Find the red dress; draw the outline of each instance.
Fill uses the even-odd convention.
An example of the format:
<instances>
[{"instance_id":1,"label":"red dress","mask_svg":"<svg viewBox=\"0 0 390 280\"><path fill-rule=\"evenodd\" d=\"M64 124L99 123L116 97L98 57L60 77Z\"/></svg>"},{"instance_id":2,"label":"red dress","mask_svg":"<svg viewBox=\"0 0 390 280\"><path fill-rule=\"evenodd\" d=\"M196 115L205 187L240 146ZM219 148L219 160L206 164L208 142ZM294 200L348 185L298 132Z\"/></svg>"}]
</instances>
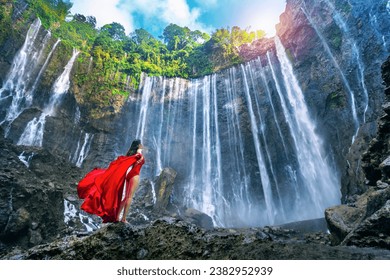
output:
<instances>
[{"instance_id":1,"label":"red dress","mask_svg":"<svg viewBox=\"0 0 390 280\"><path fill-rule=\"evenodd\" d=\"M95 168L84 177L79 183L77 189L79 198L85 199L80 208L87 212L99 216L103 219L103 223L117 221L117 212L122 200L123 189L125 181L128 187L130 179L136 175L139 175L141 168L145 161L141 154L138 153L131 156L120 156L110 164L107 169ZM129 197L130 191L126 190L125 200ZM137 161L142 158L142 160L137 163ZM131 169L127 174L130 167Z\"/></svg>"}]
</instances>

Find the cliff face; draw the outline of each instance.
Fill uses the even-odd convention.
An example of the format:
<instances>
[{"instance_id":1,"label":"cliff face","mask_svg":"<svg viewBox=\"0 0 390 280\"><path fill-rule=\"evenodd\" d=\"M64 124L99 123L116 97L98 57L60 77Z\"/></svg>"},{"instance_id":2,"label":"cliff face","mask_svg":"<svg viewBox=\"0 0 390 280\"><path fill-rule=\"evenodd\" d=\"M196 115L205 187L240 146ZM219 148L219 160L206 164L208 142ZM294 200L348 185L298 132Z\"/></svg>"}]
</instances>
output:
<instances>
[{"instance_id":1,"label":"cliff face","mask_svg":"<svg viewBox=\"0 0 390 280\"><path fill-rule=\"evenodd\" d=\"M78 208L74 185L86 171L96 166L105 166L117 155L125 152L133 138L143 136L147 147L145 154L148 160L143 171L144 176L151 179L165 167L173 167L177 172L173 193L165 206L178 209L190 206L208 213L213 220L225 226L245 226L279 223L306 218L295 213L298 208L319 203L321 216L325 207L342 202L357 202L358 196L381 180L386 182L389 177L387 158L387 115L383 116L378 127L377 120L382 114L385 87L382 82L381 65L388 55L389 19L385 1L373 1L289 0L276 30L287 60L282 62L280 46L276 39L264 39L240 48L240 52L248 63L196 80L171 79L144 77L139 92L125 100L122 96L108 96L104 107L95 108L93 100L102 98L102 94L88 92L93 86L76 79L78 74L90 71L93 65L89 57L80 52L71 64L73 50L55 39L31 17L19 17L27 7L24 1L17 1L10 17L13 21L13 35L3 40L1 45L0 68L1 95L0 118L7 139L17 146L5 142L0 144L6 152L12 149L11 163L24 172L33 171L33 191L24 189L28 182L13 182L18 174L11 174L6 162L2 162L3 190L1 220L2 224L1 239L8 245L14 242L26 247L49 241L55 234L63 234L70 226L60 219L64 211L64 195L70 186L68 201ZM43 173L51 153L62 160L61 166L72 176L56 183L55 178L43 179L50 174L60 174L50 169ZM49 222L45 222L43 213L35 212L36 205L32 202L37 195L39 203L56 205ZM309 170L314 154L317 158L314 180L322 195L310 196ZM33 155L33 159L44 162L33 168L24 167L17 158L22 152ZM297 114L300 105L287 98L291 87L294 92L302 92L304 99L302 110ZM143 193L148 203L140 203L141 208L150 208L153 203L153 184L147 183L148 191ZM72 222L80 231L85 225L74 218ZM326 181L328 168L335 174L334 180ZM310 134L320 140L303 144ZM262 217L260 222L256 213L277 213ZM133 213L134 220L143 220L141 213ZM25 51L27 60L18 59L21 50ZM255 214L253 220L244 221L249 212ZM69 83L56 81L62 76L69 79ZM208 201L200 194L211 192ZM60 95L59 101L53 102L52 95ZM56 159L50 159L48 164L55 166ZM387 78L385 63L383 72L385 83ZM234 217L224 216L226 212L235 213ZM66 86L65 92L58 89L58 85ZM86 219L88 225L99 224ZM30 142L41 137L41 143ZM155 213L144 211L155 218ZM27 131L36 132L27 137ZM316 153L317 143L321 151ZM235 221L231 225L225 221Z\"/></svg>"},{"instance_id":2,"label":"cliff face","mask_svg":"<svg viewBox=\"0 0 390 280\"><path fill-rule=\"evenodd\" d=\"M369 144L367 151L362 156L362 166L366 179L370 186L366 192L354 198L354 202L343 205L332 207L326 210L326 217L333 239L332 243L336 244L390 248L389 232L390 212L389 163L389 149L388 145L389 133L389 91L388 91L390 83L389 76L390 70L389 66L390 58L382 65L382 75L385 87L385 103L383 104L384 114L378 119L378 132L375 137Z\"/></svg>"},{"instance_id":3,"label":"cliff face","mask_svg":"<svg viewBox=\"0 0 390 280\"><path fill-rule=\"evenodd\" d=\"M388 14L385 1L366 1L362 3L358 1L288 1L286 11L280 18L281 22L277 27L278 34L290 53L296 73L305 92L306 100L314 113L314 118L318 120L320 128L324 133L327 145L333 150L342 180L342 187L343 201L353 194L361 193L366 189L364 175L361 166L361 155L376 132L376 120L381 113L381 105L383 101L383 88L380 71L381 65L387 56L388 50L386 38L389 34L386 30Z\"/></svg>"}]
</instances>

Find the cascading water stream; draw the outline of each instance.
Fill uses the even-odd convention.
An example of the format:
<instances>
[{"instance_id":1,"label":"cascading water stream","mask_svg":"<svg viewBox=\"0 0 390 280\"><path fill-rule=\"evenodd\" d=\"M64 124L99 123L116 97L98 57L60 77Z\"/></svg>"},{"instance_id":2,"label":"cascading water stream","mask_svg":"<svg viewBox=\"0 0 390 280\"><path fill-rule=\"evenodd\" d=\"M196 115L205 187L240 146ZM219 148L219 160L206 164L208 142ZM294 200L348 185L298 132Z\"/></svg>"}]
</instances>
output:
<instances>
[{"instance_id":1,"label":"cascading water stream","mask_svg":"<svg viewBox=\"0 0 390 280\"><path fill-rule=\"evenodd\" d=\"M390 1L388 1L386 5L387 12L388 12L390 16Z\"/></svg>"},{"instance_id":2,"label":"cascading water stream","mask_svg":"<svg viewBox=\"0 0 390 280\"><path fill-rule=\"evenodd\" d=\"M223 176L222 171L221 146L219 126L218 112L217 97L217 85L216 78L217 80L216 74L213 74L211 78L212 84L211 82L212 98L212 104L214 113L213 116L214 122L212 126L215 130L214 143L215 141L215 147L212 151L215 153L214 158L216 159L212 163L216 163L214 179L215 188L214 193L213 202L216 203L218 208L222 208L223 204L221 200L217 197L223 194L223 187L222 180ZM222 221L216 218L216 224L222 225Z\"/></svg>"},{"instance_id":3,"label":"cascading water stream","mask_svg":"<svg viewBox=\"0 0 390 280\"><path fill-rule=\"evenodd\" d=\"M52 90L52 94L49 101L47 105L43 110L39 118L35 118L28 123L17 144L19 145L34 146L42 146L43 137L45 124L47 116L53 116L56 110L60 104L62 100L63 95L68 91L70 84L70 74L74 63L79 52L80 51L74 50L72 56L65 67L62 73L56 80L53 85Z\"/></svg>"},{"instance_id":4,"label":"cascading water stream","mask_svg":"<svg viewBox=\"0 0 390 280\"><path fill-rule=\"evenodd\" d=\"M255 60L246 64L246 68L249 74L251 85L253 89L255 102L257 110L256 114L258 117L260 128L259 132L260 132L261 139L260 143L263 147L264 152L263 153L266 160L266 164L269 168L270 185L272 188L270 191L273 200L277 211L273 211L275 216L280 216L281 219L285 220L286 216L284 206L280 199L281 198L281 194L279 189L279 185L276 174L274 169L273 160L270 153L269 142L267 138L266 131L266 126L267 126L261 111L260 96L259 92L261 92L260 85L264 85L261 83L259 84L256 79L255 68L260 69L261 82L264 82L264 72L261 63L258 68L256 63L261 61L259 60ZM266 87L268 100L272 108L273 112L273 116L275 117L275 114L273 106L273 102L270 96L269 89L267 85ZM286 152L286 147L284 142L284 138L281 134L282 143L284 152ZM280 133L280 126L277 120L275 118L275 124L279 133ZM273 138L271 142L275 141Z\"/></svg>"},{"instance_id":5,"label":"cascading water stream","mask_svg":"<svg viewBox=\"0 0 390 280\"><path fill-rule=\"evenodd\" d=\"M278 135L283 146L283 150L286 156L287 157L288 157L287 150L287 146L285 142L284 138L282 134L281 129L274 105L274 102L271 96L271 92L267 82L265 74L260 58L259 58L255 60L255 64L257 64L261 70L261 77L263 85L266 89L267 97L270 103L272 111L273 117L275 121L278 133ZM267 55L268 57L268 52Z\"/></svg>"},{"instance_id":6,"label":"cascading water stream","mask_svg":"<svg viewBox=\"0 0 390 280\"><path fill-rule=\"evenodd\" d=\"M157 138L154 143L156 145L154 145L156 149L156 159L157 163L155 175L158 175L161 171L163 167L162 168L161 150L162 134L163 128L163 124L161 121L161 125L159 127ZM164 93L166 86L166 79L164 78L163 80L161 96L160 101L159 99L160 105L160 119L163 120L164 116Z\"/></svg>"},{"instance_id":7,"label":"cascading water stream","mask_svg":"<svg viewBox=\"0 0 390 280\"><path fill-rule=\"evenodd\" d=\"M232 163L231 167L233 171L225 180L236 186L231 189L232 197L230 200L225 198L226 211L235 212L236 216L235 219L242 220L246 217L250 217L249 209L255 208L254 205L255 203L250 195L250 178L246 168L246 161L244 141L244 137L240 127L242 122L240 115L240 109L241 101L235 82L237 77L235 68L231 68L228 73L228 77L224 81L227 99L227 103L223 104L227 118L227 127L228 149L231 154ZM267 214L261 218L268 219L267 211L262 212ZM234 223L229 223L230 221L224 223L228 225L234 225Z\"/></svg>"},{"instance_id":8,"label":"cascading water stream","mask_svg":"<svg viewBox=\"0 0 390 280\"><path fill-rule=\"evenodd\" d=\"M0 91L0 102L5 99L12 98L11 103L6 112L5 118L1 122L1 124L6 123L5 134L7 136L10 129L10 125L19 115L25 107L29 105L30 100L29 93L31 93L30 86L31 82L34 80L33 75L36 71L37 66L38 66L47 43L51 36L50 32L47 32L41 43L39 45L37 42L38 35L41 28L41 22L38 18L31 25L27 33L27 35L23 45L15 57L8 75Z\"/></svg>"},{"instance_id":9,"label":"cascading water stream","mask_svg":"<svg viewBox=\"0 0 390 280\"><path fill-rule=\"evenodd\" d=\"M311 120L304 98L303 93L295 76L291 65L288 59L283 46L278 37L275 37L276 52L281 65L282 74L285 85L289 105L292 110L290 126L291 133L294 134L295 145L300 171L304 179L304 184L305 190L302 196L306 197L304 204L304 208L299 210L304 216L308 210L319 217L323 215L323 210L327 207L339 203L340 195L338 190L339 182L334 171L330 168L323 151L322 143L315 131L315 127ZM290 114L285 107L285 115Z\"/></svg>"},{"instance_id":10,"label":"cascading water stream","mask_svg":"<svg viewBox=\"0 0 390 280\"><path fill-rule=\"evenodd\" d=\"M57 46L61 41L62 40L58 39L53 46L48 55L36 78L34 82L34 83L29 91L26 95L26 100L27 106L30 106L32 102L33 96L37 86L41 78L44 71L45 71L48 64Z\"/></svg>"},{"instance_id":11,"label":"cascading water stream","mask_svg":"<svg viewBox=\"0 0 390 280\"><path fill-rule=\"evenodd\" d=\"M30 27L27 33L26 38L22 47L18 53L15 57L12 64L11 69L5 82L0 90L0 98L4 98L5 95L4 92L9 91L7 97L11 94L15 87L19 87L23 88L25 84L23 78L28 75L30 69L26 69L27 66L31 66L28 62L34 57L33 53L35 50L33 47L35 41L38 35L41 26L41 22L38 18Z\"/></svg>"},{"instance_id":12,"label":"cascading water stream","mask_svg":"<svg viewBox=\"0 0 390 280\"><path fill-rule=\"evenodd\" d=\"M370 12L369 16L370 18L370 22L374 32L379 41L381 41L383 49L384 52L388 52L388 45L386 41L385 35L384 35L378 30L380 29L379 26L378 22L377 17L378 16L374 15Z\"/></svg>"},{"instance_id":13,"label":"cascading water stream","mask_svg":"<svg viewBox=\"0 0 390 280\"><path fill-rule=\"evenodd\" d=\"M242 75L243 73L244 86L249 114L250 116L250 120L252 131L253 140L255 147L257 158L262 187L264 195L265 201L265 207L267 210L268 223L274 224L274 218L276 210L274 203L273 196L271 188L270 179L268 173L266 169L263 152L260 146L259 131L256 118L253 109L247 77L244 65L241 65Z\"/></svg>"},{"instance_id":14,"label":"cascading water stream","mask_svg":"<svg viewBox=\"0 0 390 280\"><path fill-rule=\"evenodd\" d=\"M93 135L89 133L82 133L79 140L77 144L77 147L72 159L71 160L76 166L81 167L81 166L88 154L90 149L93 138ZM84 139L85 140L81 141L81 139L84 134ZM81 142L83 142L82 146L81 144L80 146Z\"/></svg>"},{"instance_id":15,"label":"cascading water stream","mask_svg":"<svg viewBox=\"0 0 390 280\"><path fill-rule=\"evenodd\" d=\"M137 129L136 138L143 140L143 136L145 129L147 113L149 103L149 99L152 92L152 88L154 80L154 78L150 79L146 79L142 94L141 104L141 108L139 120Z\"/></svg>"},{"instance_id":16,"label":"cascading water stream","mask_svg":"<svg viewBox=\"0 0 390 280\"><path fill-rule=\"evenodd\" d=\"M187 186L188 191L192 196L185 196L184 204L188 206L193 204L193 197L196 193L195 185L196 177L195 173L196 163L196 139L197 117L197 102L198 84L198 80L194 80L190 88L189 97L191 101L191 105L190 109L193 112L192 117L192 121L190 117L190 121L189 126L192 127L192 135L191 158L191 170L190 175L189 182Z\"/></svg>"},{"instance_id":17,"label":"cascading water stream","mask_svg":"<svg viewBox=\"0 0 390 280\"><path fill-rule=\"evenodd\" d=\"M355 143L354 142L359 130L359 125L360 125L357 114L357 110L354 92L353 92L345 75L341 69L340 66L332 52L327 42L319 29L309 14L304 7L301 7L301 9L305 15L311 25L314 29L317 35L320 39L323 46L326 52L330 58L335 67L338 71L345 87L348 92L350 98L351 106L352 117L354 124L354 130L355 128L354 134L352 138L352 143Z\"/></svg>"},{"instance_id":18,"label":"cascading water stream","mask_svg":"<svg viewBox=\"0 0 390 280\"><path fill-rule=\"evenodd\" d=\"M333 19L334 17L335 22L338 26L343 32L344 37L345 37L352 48L352 61L355 61L358 68L358 76L363 92L363 108L364 106L362 117L362 122L365 123L366 121L366 115L368 108L368 104L369 100L367 87L365 82L365 78L364 71L365 73L364 65L362 61L359 49L356 42L352 36L350 36L350 32L347 24L340 14L335 8L333 4L328 0L324 1L330 8L334 14Z\"/></svg>"}]
</instances>

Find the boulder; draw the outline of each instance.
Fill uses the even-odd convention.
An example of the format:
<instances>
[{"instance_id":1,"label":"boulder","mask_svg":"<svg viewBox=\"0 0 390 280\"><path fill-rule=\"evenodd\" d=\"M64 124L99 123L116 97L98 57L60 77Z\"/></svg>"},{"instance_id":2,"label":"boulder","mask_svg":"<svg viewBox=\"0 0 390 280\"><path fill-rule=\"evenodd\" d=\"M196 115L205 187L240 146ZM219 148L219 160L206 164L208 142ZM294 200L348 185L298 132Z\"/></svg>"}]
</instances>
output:
<instances>
[{"instance_id":1,"label":"boulder","mask_svg":"<svg viewBox=\"0 0 390 280\"><path fill-rule=\"evenodd\" d=\"M156 196L156 200L155 209L166 209L169 203L170 198L173 188L173 184L177 174L176 171L171 168L164 168L161 172L157 179L155 183Z\"/></svg>"},{"instance_id":2,"label":"boulder","mask_svg":"<svg viewBox=\"0 0 390 280\"><path fill-rule=\"evenodd\" d=\"M348 234L350 232L356 227L358 223L362 221L364 216L364 209L360 209L355 207L353 207L346 205L339 205L334 207L326 209L325 212L325 217L330 231L332 235L332 244L340 244Z\"/></svg>"},{"instance_id":3,"label":"boulder","mask_svg":"<svg viewBox=\"0 0 390 280\"><path fill-rule=\"evenodd\" d=\"M191 208L187 208L184 212L184 213L183 217L189 222L194 224L202 228L207 229L212 229L214 226L213 222L211 217L204 213L195 209Z\"/></svg>"},{"instance_id":4,"label":"boulder","mask_svg":"<svg viewBox=\"0 0 390 280\"><path fill-rule=\"evenodd\" d=\"M348 234L341 244L344 245L353 245L361 247L375 247L387 249L390 249L390 200L388 200L384 206L372 215L366 219Z\"/></svg>"},{"instance_id":5,"label":"boulder","mask_svg":"<svg viewBox=\"0 0 390 280\"><path fill-rule=\"evenodd\" d=\"M371 230L366 230L368 224L375 224L377 220L385 220L386 212L383 208L388 202L390 198L390 187L386 184L379 182L377 187L370 188L367 192L357 198L356 203L352 203L348 205L340 205L326 209L325 216L328 226L332 236L332 240L333 244L349 244L350 235L354 232L363 232L367 235L365 239L355 243L361 246L372 246L372 244L383 245L387 245L377 240L377 242L372 241L376 239L383 233L383 226L379 225L376 229L374 226ZM361 235L354 235L356 240ZM367 240L367 244L363 241Z\"/></svg>"},{"instance_id":6,"label":"boulder","mask_svg":"<svg viewBox=\"0 0 390 280\"><path fill-rule=\"evenodd\" d=\"M382 172L382 177L383 175L386 179L389 178L390 178L390 156L388 156L379 166Z\"/></svg>"}]
</instances>

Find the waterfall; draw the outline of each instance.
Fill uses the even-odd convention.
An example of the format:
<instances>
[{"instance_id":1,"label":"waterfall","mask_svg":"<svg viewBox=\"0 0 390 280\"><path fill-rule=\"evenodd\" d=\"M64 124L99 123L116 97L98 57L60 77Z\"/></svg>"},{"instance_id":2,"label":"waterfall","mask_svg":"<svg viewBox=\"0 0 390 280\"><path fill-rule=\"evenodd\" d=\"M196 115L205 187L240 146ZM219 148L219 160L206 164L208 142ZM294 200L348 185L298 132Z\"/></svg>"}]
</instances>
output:
<instances>
[{"instance_id":1,"label":"waterfall","mask_svg":"<svg viewBox=\"0 0 390 280\"><path fill-rule=\"evenodd\" d=\"M337 70L339 73L345 87L349 95L351 104L352 120L353 118L354 126L355 130L352 139L352 143L354 142L356 137L358 133L360 123L359 122L357 114L357 106L356 104L354 92L353 92L345 75L341 69L340 66L332 52L326 40L317 26L313 21L312 19L303 6L302 10L308 20L318 36L326 52L330 58L334 66Z\"/></svg>"},{"instance_id":2,"label":"waterfall","mask_svg":"<svg viewBox=\"0 0 390 280\"><path fill-rule=\"evenodd\" d=\"M42 113L39 118L36 117L28 123L17 143L17 145L34 146L41 147L42 145L44 129L45 122L47 114Z\"/></svg>"},{"instance_id":3,"label":"waterfall","mask_svg":"<svg viewBox=\"0 0 390 280\"><path fill-rule=\"evenodd\" d=\"M214 136L215 148L213 149L214 155L215 160L211 163L215 163L215 174L214 176L215 188L213 200L213 204L216 204L216 207L221 208L223 207L222 201L217 197L223 193L223 185L222 180L223 176L222 171L221 145L220 137L219 124L218 113L217 96L216 73L212 77L212 100L213 114L212 116L214 121L211 125L215 130ZM222 224L222 220L216 220L216 224Z\"/></svg>"},{"instance_id":4,"label":"waterfall","mask_svg":"<svg viewBox=\"0 0 390 280\"><path fill-rule=\"evenodd\" d=\"M274 118L274 124L278 130L278 135L281 139L283 150L287 160L287 150L284 138L281 134L281 130L279 122L277 120L273 101L270 94L270 90L265 79L264 69L261 64L261 60L257 58L257 60L247 63L246 67L248 70L252 88L253 88L257 114L260 126L260 142L263 146L265 162L269 170L270 186L274 186L269 191L272 196L273 203L274 203L277 210L272 212L275 217L281 216L279 217L283 220L287 219L283 203L281 201L281 194L279 184L270 150L271 143L269 144L270 134L267 130L268 126L263 115L260 95L261 90L261 86L265 86L266 97L272 109L272 115ZM260 69L260 78L256 73L255 69ZM272 142L275 141L276 135L272 138Z\"/></svg>"},{"instance_id":5,"label":"waterfall","mask_svg":"<svg viewBox=\"0 0 390 280\"><path fill-rule=\"evenodd\" d=\"M249 214L247 209L251 209L255 203L249 194L251 181L247 170L245 157L246 151L244 144L244 137L240 128L242 121L240 112L241 98L239 97L238 90L234 81L236 80L236 68L230 69L228 78L225 82L227 97L227 103L223 106L226 110L227 118L227 128L229 143L228 147L232 154L232 162L231 169L235 171L228 175L228 181L237 187L232 189L232 201L228 204L227 211L233 211L240 209L242 210L236 212L238 219L242 220ZM264 219L267 219L267 215L265 215Z\"/></svg>"},{"instance_id":6,"label":"waterfall","mask_svg":"<svg viewBox=\"0 0 390 280\"><path fill-rule=\"evenodd\" d=\"M30 71L31 64L29 60L32 60L32 57L36 57L33 53L37 51L34 47L34 43L38 35L41 26L41 22L38 18L30 27L28 31L23 45L15 57L12 63L11 69L5 82L0 90L0 98L4 98L3 94L4 96L9 90L8 95L12 94L12 92L16 87L15 93L16 95L20 94L18 89L20 88L23 89L25 85L25 79L23 78L28 78Z\"/></svg>"},{"instance_id":7,"label":"waterfall","mask_svg":"<svg viewBox=\"0 0 390 280\"><path fill-rule=\"evenodd\" d=\"M139 105L139 120L136 126L136 134L148 149L146 156L151 159L146 162L142 175L148 177L157 175L163 167L170 166L178 172L175 197L183 206L197 209L209 215L216 226L235 227L259 226L270 224L278 224L299 220L322 217L324 209L340 202L339 179L325 155L322 144L305 102L303 93L294 74L283 47L279 39L275 39L278 54L272 60L270 52L267 56L268 65L264 67L259 59L217 74L187 81L178 78L144 77L142 95L132 101Z\"/></svg>"},{"instance_id":8,"label":"waterfall","mask_svg":"<svg viewBox=\"0 0 390 280\"><path fill-rule=\"evenodd\" d=\"M275 120L276 126L278 133L279 138L283 146L283 150L287 158L287 146L285 142L285 140L281 131L281 127L276 113L275 106L273 100L271 96L271 91L269 86L268 85L264 70L263 69L260 58L259 58L254 61L260 66L261 70L261 79L264 86L266 90L267 97L269 101L271 106L273 119ZM271 62L269 57L269 53L267 53L267 58L269 62L270 64Z\"/></svg>"},{"instance_id":9,"label":"waterfall","mask_svg":"<svg viewBox=\"0 0 390 280\"><path fill-rule=\"evenodd\" d=\"M85 228L87 232L91 232L99 228L100 226L99 224L94 221L93 221L91 217L82 213L76 206L66 199L64 199L64 223L72 227L75 221L73 220L76 220L85 226Z\"/></svg>"},{"instance_id":10,"label":"waterfall","mask_svg":"<svg viewBox=\"0 0 390 280\"><path fill-rule=\"evenodd\" d=\"M36 78L33 85L32 86L30 91L26 94L26 98L28 106L31 105L32 101L33 95L39 82L44 71L45 71L48 64L57 46L61 41L62 40L58 39L53 46L48 55Z\"/></svg>"},{"instance_id":11,"label":"waterfall","mask_svg":"<svg viewBox=\"0 0 390 280\"><path fill-rule=\"evenodd\" d=\"M154 80L154 78L150 79L146 79L142 94L141 106L141 110L137 129L136 138L143 140L143 136L145 129L147 113L149 101L149 99Z\"/></svg>"},{"instance_id":12,"label":"waterfall","mask_svg":"<svg viewBox=\"0 0 390 280\"><path fill-rule=\"evenodd\" d=\"M340 195L338 190L339 184L334 171L329 166L326 160L321 141L316 132L315 126L312 122L305 102L303 93L293 72L292 66L288 59L283 46L277 36L275 42L277 51L277 55L281 65L282 74L285 86L291 114L290 130L293 136L300 171L304 179L304 184L305 190L303 194L305 198L302 203L303 209L296 209L304 216L309 212L317 216L321 216L325 208L339 203ZM288 109L284 107L285 115L289 114Z\"/></svg>"},{"instance_id":13,"label":"waterfall","mask_svg":"<svg viewBox=\"0 0 390 280\"><path fill-rule=\"evenodd\" d=\"M26 105L26 95L28 96L30 87L30 83L34 80L33 76L40 61L44 50L51 35L48 31L42 42L37 43L38 34L41 27L41 22L38 18L31 25L27 33L27 35L23 45L13 60L11 68L3 85L0 91L0 101L5 99L12 98L11 104L8 108L4 119L1 124L6 123L7 126L5 130L6 136L9 133L10 125L19 115Z\"/></svg>"},{"instance_id":14,"label":"waterfall","mask_svg":"<svg viewBox=\"0 0 390 280\"><path fill-rule=\"evenodd\" d=\"M190 195L185 196L184 203L185 201L185 205L193 205L193 202L195 202L194 197L196 197L197 192L196 191L196 187L195 182L196 178L195 174L196 168L196 154L197 150L196 145L196 139L197 117L197 102L198 84L198 80L193 81L193 82L189 92L189 96L191 103L190 109L193 113L191 117L189 123L189 127L193 127L191 133L192 133L191 158L191 170L188 184L186 188Z\"/></svg>"},{"instance_id":15,"label":"waterfall","mask_svg":"<svg viewBox=\"0 0 390 280\"><path fill-rule=\"evenodd\" d=\"M374 15L370 12L369 16L370 18L370 22L374 32L379 41L381 41L381 42L383 49L384 52L388 52L388 46L386 40L385 35L383 35L380 31L380 30L378 22L377 17L378 16Z\"/></svg>"},{"instance_id":16,"label":"waterfall","mask_svg":"<svg viewBox=\"0 0 390 280\"><path fill-rule=\"evenodd\" d=\"M157 138L154 138L154 142L156 150L156 158L157 162L156 171L155 175L157 175L161 172L162 168L161 147L160 142L161 144L162 140L163 122L162 124L162 121L159 127ZM164 116L164 92L161 92L161 96L159 101L160 103L160 120L162 120ZM166 87L166 79L163 79L162 89L160 90L164 91Z\"/></svg>"},{"instance_id":17,"label":"waterfall","mask_svg":"<svg viewBox=\"0 0 390 280\"><path fill-rule=\"evenodd\" d=\"M45 125L47 116L53 116L56 110L60 104L62 100L64 94L68 91L70 84L70 73L79 51L74 49L72 56L68 62L60 76L57 78L52 87L52 94L48 103L43 110L39 118L35 118L28 123L20 138L17 143L18 145L35 146L42 146L44 130Z\"/></svg>"},{"instance_id":18,"label":"waterfall","mask_svg":"<svg viewBox=\"0 0 390 280\"><path fill-rule=\"evenodd\" d=\"M93 135L89 133L82 133L79 140L77 144L77 147L72 159L71 160L76 166L81 167L81 166L88 154L92 143L93 137ZM84 137L83 141L82 141L82 137L84 134ZM83 142L82 146L81 143L82 142Z\"/></svg>"},{"instance_id":19,"label":"waterfall","mask_svg":"<svg viewBox=\"0 0 390 280\"><path fill-rule=\"evenodd\" d=\"M369 103L367 86L366 86L364 73L365 69L361 57L356 41L349 35L351 34L347 25L345 21L341 16L339 12L335 9L334 5L328 0L324 1L331 9L334 14L333 19L334 17L335 22L343 33L348 42L352 48L352 61L355 61L358 69L358 78L362 88L363 94L363 107L364 107L363 111L362 122L365 123L366 121L366 115L368 108L368 101Z\"/></svg>"},{"instance_id":20,"label":"waterfall","mask_svg":"<svg viewBox=\"0 0 390 280\"><path fill-rule=\"evenodd\" d=\"M270 183L270 179L268 173L266 169L266 164L265 164L263 151L262 151L260 146L259 131L256 118L254 112L250 94L250 91L246 75L246 72L243 65L241 65L243 75L244 83L244 87L246 96L246 100L248 104L248 109L249 113L253 139L256 148L256 152L261 182L265 199L265 206L267 210L268 223L274 224L274 214L276 211L276 207L275 207Z\"/></svg>"},{"instance_id":21,"label":"waterfall","mask_svg":"<svg viewBox=\"0 0 390 280\"><path fill-rule=\"evenodd\" d=\"M389 0L386 5L387 12L390 14L390 0Z\"/></svg>"},{"instance_id":22,"label":"waterfall","mask_svg":"<svg viewBox=\"0 0 390 280\"><path fill-rule=\"evenodd\" d=\"M29 154L31 155L26 154L26 153L24 150L18 157L19 159L25 166L29 168L30 164L31 161L33 156L34 156L34 153Z\"/></svg>"}]
</instances>

